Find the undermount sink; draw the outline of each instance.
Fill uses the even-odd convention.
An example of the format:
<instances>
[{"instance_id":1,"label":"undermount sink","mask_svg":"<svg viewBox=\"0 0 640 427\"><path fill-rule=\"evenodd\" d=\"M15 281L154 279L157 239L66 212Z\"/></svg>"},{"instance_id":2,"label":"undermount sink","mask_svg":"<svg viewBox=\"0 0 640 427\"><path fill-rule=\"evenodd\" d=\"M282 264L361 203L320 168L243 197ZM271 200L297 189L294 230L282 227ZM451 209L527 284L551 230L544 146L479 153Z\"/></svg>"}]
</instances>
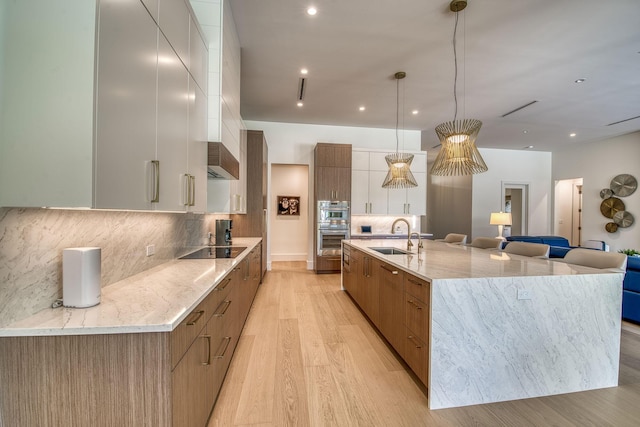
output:
<instances>
[{"instance_id":1,"label":"undermount sink","mask_svg":"<svg viewBox=\"0 0 640 427\"><path fill-rule=\"evenodd\" d=\"M236 257L246 249L246 247L233 247L229 246L227 247L207 247L200 249L196 251L180 257L179 259L211 259L234 258Z\"/></svg>"},{"instance_id":2,"label":"undermount sink","mask_svg":"<svg viewBox=\"0 0 640 427\"><path fill-rule=\"evenodd\" d=\"M410 252L401 249L390 247L369 247L369 249L371 249L385 255L394 255L409 254Z\"/></svg>"}]
</instances>

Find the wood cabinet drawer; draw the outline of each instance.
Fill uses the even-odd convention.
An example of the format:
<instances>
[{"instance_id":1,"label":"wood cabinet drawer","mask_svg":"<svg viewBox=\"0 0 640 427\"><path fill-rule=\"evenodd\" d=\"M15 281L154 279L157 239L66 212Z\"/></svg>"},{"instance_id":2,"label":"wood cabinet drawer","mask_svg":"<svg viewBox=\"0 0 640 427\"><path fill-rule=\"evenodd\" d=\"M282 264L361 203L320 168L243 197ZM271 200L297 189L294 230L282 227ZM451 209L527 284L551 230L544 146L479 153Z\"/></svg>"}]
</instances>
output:
<instances>
[{"instance_id":1,"label":"wood cabinet drawer","mask_svg":"<svg viewBox=\"0 0 640 427\"><path fill-rule=\"evenodd\" d=\"M420 339L424 341L428 341L428 329L429 315L428 306L420 301L410 294L405 293L405 318L404 325L410 330Z\"/></svg>"},{"instance_id":2,"label":"wood cabinet drawer","mask_svg":"<svg viewBox=\"0 0 640 427\"><path fill-rule=\"evenodd\" d=\"M429 348L425 341L421 340L407 328L406 329L404 348L404 358L409 366L423 383L423 384L428 385L428 362Z\"/></svg>"},{"instance_id":3,"label":"wood cabinet drawer","mask_svg":"<svg viewBox=\"0 0 640 427\"><path fill-rule=\"evenodd\" d=\"M172 369L174 369L194 340L202 330L215 311L222 302L228 296L231 289L231 273L220 282L214 290L210 292L207 296L171 333L171 353Z\"/></svg>"},{"instance_id":4,"label":"wood cabinet drawer","mask_svg":"<svg viewBox=\"0 0 640 427\"><path fill-rule=\"evenodd\" d=\"M414 276L406 275L405 284L405 291L411 294L424 303L428 305L430 301L430 281L418 278Z\"/></svg>"}]
</instances>

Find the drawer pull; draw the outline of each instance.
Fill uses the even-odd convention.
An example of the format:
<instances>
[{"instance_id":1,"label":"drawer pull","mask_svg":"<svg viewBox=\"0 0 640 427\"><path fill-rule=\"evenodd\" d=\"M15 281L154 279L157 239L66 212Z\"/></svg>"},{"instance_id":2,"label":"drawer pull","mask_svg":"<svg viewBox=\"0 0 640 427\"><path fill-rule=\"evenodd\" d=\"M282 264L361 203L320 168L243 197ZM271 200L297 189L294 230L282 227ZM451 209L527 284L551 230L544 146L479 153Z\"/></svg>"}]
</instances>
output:
<instances>
[{"instance_id":1,"label":"drawer pull","mask_svg":"<svg viewBox=\"0 0 640 427\"><path fill-rule=\"evenodd\" d=\"M422 310L422 307L414 301L412 300L407 300L407 302L411 304L418 310Z\"/></svg>"},{"instance_id":2,"label":"drawer pull","mask_svg":"<svg viewBox=\"0 0 640 427\"><path fill-rule=\"evenodd\" d=\"M394 275L398 275L399 274L397 270L392 270L388 268L383 265L380 267Z\"/></svg>"},{"instance_id":3,"label":"drawer pull","mask_svg":"<svg viewBox=\"0 0 640 427\"><path fill-rule=\"evenodd\" d=\"M423 286L423 283L421 282L416 281L410 278L409 277L408 281L413 284L419 286Z\"/></svg>"},{"instance_id":4,"label":"drawer pull","mask_svg":"<svg viewBox=\"0 0 640 427\"><path fill-rule=\"evenodd\" d=\"M417 349L421 349L422 347L422 345L418 342L417 341L414 337L410 335L408 338L412 343L415 347Z\"/></svg>"},{"instance_id":5,"label":"drawer pull","mask_svg":"<svg viewBox=\"0 0 640 427\"><path fill-rule=\"evenodd\" d=\"M187 322L187 326L192 326L196 324L202 316L204 314L204 310L200 310L195 313L195 319L194 317L191 321Z\"/></svg>"},{"instance_id":6,"label":"drawer pull","mask_svg":"<svg viewBox=\"0 0 640 427\"><path fill-rule=\"evenodd\" d=\"M208 349L207 361L202 363L203 366L206 366L211 364L211 336L209 335L203 335L202 337L206 339L207 341L207 351Z\"/></svg>"},{"instance_id":7,"label":"drawer pull","mask_svg":"<svg viewBox=\"0 0 640 427\"><path fill-rule=\"evenodd\" d=\"M227 280L225 280L224 284L217 287L216 288L217 291L223 291L228 285L231 281L231 278L227 278Z\"/></svg>"},{"instance_id":8,"label":"drawer pull","mask_svg":"<svg viewBox=\"0 0 640 427\"><path fill-rule=\"evenodd\" d=\"M219 355L214 356L215 359L220 359L224 358L226 352L229 346L231 339L231 337L225 337L223 338L226 342L221 354Z\"/></svg>"},{"instance_id":9,"label":"drawer pull","mask_svg":"<svg viewBox=\"0 0 640 427\"><path fill-rule=\"evenodd\" d=\"M231 303L232 302L228 300L224 300L218 307L214 313L213 316L218 317L222 317L226 312ZM221 308L221 307L223 307L222 311Z\"/></svg>"}]
</instances>

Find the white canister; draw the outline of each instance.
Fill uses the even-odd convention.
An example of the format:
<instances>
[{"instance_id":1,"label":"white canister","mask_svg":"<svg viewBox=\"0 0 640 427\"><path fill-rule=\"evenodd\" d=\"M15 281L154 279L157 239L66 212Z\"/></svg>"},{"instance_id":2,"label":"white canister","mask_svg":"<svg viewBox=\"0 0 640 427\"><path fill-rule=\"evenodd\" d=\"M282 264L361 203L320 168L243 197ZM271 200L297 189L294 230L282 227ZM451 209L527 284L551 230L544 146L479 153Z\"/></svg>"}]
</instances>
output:
<instances>
[{"instance_id":1,"label":"white canister","mask_svg":"<svg viewBox=\"0 0 640 427\"><path fill-rule=\"evenodd\" d=\"M82 308L94 306L100 303L101 293L101 248L97 247L80 247L63 249L63 305L67 307L73 307Z\"/></svg>"}]
</instances>

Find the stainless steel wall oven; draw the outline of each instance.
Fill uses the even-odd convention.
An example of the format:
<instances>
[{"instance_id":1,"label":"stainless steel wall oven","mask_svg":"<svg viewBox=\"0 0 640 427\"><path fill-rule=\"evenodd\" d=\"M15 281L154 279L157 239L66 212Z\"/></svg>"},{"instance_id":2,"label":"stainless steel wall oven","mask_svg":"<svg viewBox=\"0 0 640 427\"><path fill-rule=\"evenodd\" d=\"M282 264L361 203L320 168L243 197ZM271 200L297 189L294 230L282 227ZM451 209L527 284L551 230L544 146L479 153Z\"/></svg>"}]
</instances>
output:
<instances>
[{"instance_id":1,"label":"stainless steel wall oven","mask_svg":"<svg viewBox=\"0 0 640 427\"><path fill-rule=\"evenodd\" d=\"M317 215L317 255L324 256L339 255L341 251L341 240L350 239L350 225L349 202L343 201L319 201Z\"/></svg>"}]
</instances>

